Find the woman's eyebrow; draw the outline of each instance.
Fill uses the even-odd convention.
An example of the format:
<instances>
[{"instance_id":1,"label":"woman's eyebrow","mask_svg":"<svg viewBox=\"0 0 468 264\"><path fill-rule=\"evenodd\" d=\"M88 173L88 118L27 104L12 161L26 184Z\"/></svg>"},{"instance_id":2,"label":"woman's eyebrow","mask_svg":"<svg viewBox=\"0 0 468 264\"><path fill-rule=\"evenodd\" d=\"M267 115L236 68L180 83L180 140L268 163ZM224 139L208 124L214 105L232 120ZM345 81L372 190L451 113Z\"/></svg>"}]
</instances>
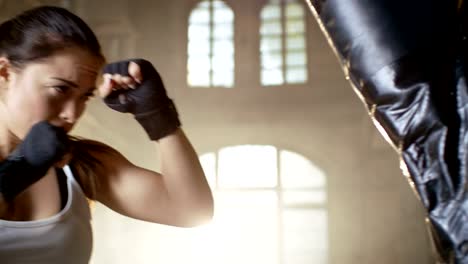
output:
<instances>
[{"instance_id":1,"label":"woman's eyebrow","mask_svg":"<svg viewBox=\"0 0 468 264\"><path fill-rule=\"evenodd\" d=\"M75 83L71 81L64 79L56 77L52 77L52 79L58 80L64 82L69 85L75 88L78 88L78 84Z\"/></svg>"},{"instance_id":2,"label":"woman's eyebrow","mask_svg":"<svg viewBox=\"0 0 468 264\"><path fill-rule=\"evenodd\" d=\"M75 83L71 81L64 79L56 77L52 77L52 79L58 80L64 82L74 88L78 88L79 87L78 84ZM87 91L87 93L94 93L97 88L98 87L92 86L94 87L90 87Z\"/></svg>"}]
</instances>

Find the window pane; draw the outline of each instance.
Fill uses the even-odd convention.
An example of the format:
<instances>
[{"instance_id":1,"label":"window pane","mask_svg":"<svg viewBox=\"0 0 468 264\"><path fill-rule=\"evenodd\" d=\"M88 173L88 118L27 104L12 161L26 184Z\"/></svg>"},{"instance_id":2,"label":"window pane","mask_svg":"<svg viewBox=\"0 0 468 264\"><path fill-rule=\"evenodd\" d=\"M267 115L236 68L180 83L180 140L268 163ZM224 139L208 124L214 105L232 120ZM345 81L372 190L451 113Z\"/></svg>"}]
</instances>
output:
<instances>
[{"instance_id":1,"label":"window pane","mask_svg":"<svg viewBox=\"0 0 468 264\"><path fill-rule=\"evenodd\" d=\"M214 23L232 23L233 19L234 21L234 17L233 13L229 7L225 6L224 8L215 8L214 11Z\"/></svg>"},{"instance_id":2,"label":"window pane","mask_svg":"<svg viewBox=\"0 0 468 264\"><path fill-rule=\"evenodd\" d=\"M232 86L233 84L234 64L234 60L233 56L219 55L215 55L212 60L213 68L213 85L220 86Z\"/></svg>"},{"instance_id":3,"label":"window pane","mask_svg":"<svg viewBox=\"0 0 468 264\"><path fill-rule=\"evenodd\" d=\"M195 70L199 69L200 70L209 71L211 67L210 57L209 56L197 55L190 55L188 59L188 69L191 70Z\"/></svg>"},{"instance_id":4,"label":"window pane","mask_svg":"<svg viewBox=\"0 0 468 264\"><path fill-rule=\"evenodd\" d=\"M292 19L288 19L286 23L286 32L289 34L301 33L305 32L305 26L303 20Z\"/></svg>"},{"instance_id":5,"label":"window pane","mask_svg":"<svg viewBox=\"0 0 468 264\"><path fill-rule=\"evenodd\" d=\"M215 24L214 27L214 38L217 39L232 39L233 37L233 29L232 24Z\"/></svg>"},{"instance_id":6,"label":"window pane","mask_svg":"<svg viewBox=\"0 0 468 264\"><path fill-rule=\"evenodd\" d=\"M217 55L232 56L233 52L234 54L234 49L233 44L231 40L215 40L213 43L213 53Z\"/></svg>"},{"instance_id":7,"label":"window pane","mask_svg":"<svg viewBox=\"0 0 468 264\"><path fill-rule=\"evenodd\" d=\"M288 36L286 40L286 45L288 50L305 50L305 39L303 35L299 35L301 36Z\"/></svg>"},{"instance_id":8,"label":"window pane","mask_svg":"<svg viewBox=\"0 0 468 264\"><path fill-rule=\"evenodd\" d=\"M327 264L328 235L327 212L323 209L306 209L302 210L294 209L289 210L285 210L283 215L284 245L284 249L285 263L304 264L316 263L321 264Z\"/></svg>"},{"instance_id":9,"label":"window pane","mask_svg":"<svg viewBox=\"0 0 468 264\"><path fill-rule=\"evenodd\" d=\"M203 54L214 57L212 61L206 62L206 58L202 60L190 58L188 63L189 74L188 78L192 84L213 86L212 85L229 87L233 85L233 73L234 63L233 56L234 52L233 39L234 32L233 28L234 14L229 6L224 3L224 1L214 0L216 1L202 1L192 12L189 19L188 37L189 41L188 48L188 53L189 57L193 57L197 54ZM201 76L197 77L195 72L204 72Z\"/></svg>"},{"instance_id":10,"label":"window pane","mask_svg":"<svg viewBox=\"0 0 468 264\"><path fill-rule=\"evenodd\" d=\"M233 57L228 55L215 55L212 60L213 70L214 71L232 71L234 67Z\"/></svg>"},{"instance_id":11,"label":"window pane","mask_svg":"<svg viewBox=\"0 0 468 264\"><path fill-rule=\"evenodd\" d=\"M209 86L210 82L210 68L211 64L209 56L193 55L195 56L189 56L188 61L188 82L190 86Z\"/></svg>"},{"instance_id":12,"label":"window pane","mask_svg":"<svg viewBox=\"0 0 468 264\"><path fill-rule=\"evenodd\" d=\"M197 39L199 40L190 40L188 44L188 50L189 56L194 55L198 55L196 54L203 55L207 55L210 53L209 44L208 40L203 40Z\"/></svg>"},{"instance_id":13,"label":"window pane","mask_svg":"<svg viewBox=\"0 0 468 264\"><path fill-rule=\"evenodd\" d=\"M277 51L281 52L282 44L281 38L277 37L263 37L261 41L261 52L273 51Z\"/></svg>"},{"instance_id":14,"label":"window pane","mask_svg":"<svg viewBox=\"0 0 468 264\"><path fill-rule=\"evenodd\" d=\"M203 87L209 87L210 85L210 78L209 71L197 71L193 70L188 72L188 83L190 86Z\"/></svg>"},{"instance_id":15,"label":"window pane","mask_svg":"<svg viewBox=\"0 0 468 264\"><path fill-rule=\"evenodd\" d=\"M268 69L281 68L283 63L282 62L282 57L281 53L273 52L265 52L267 53L262 53L262 68L264 69Z\"/></svg>"},{"instance_id":16,"label":"window pane","mask_svg":"<svg viewBox=\"0 0 468 264\"><path fill-rule=\"evenodd\" d=\"M190 24L209 24L210 17L209 10L208 8L197 8L192 11L189 20Z\"/></svg>"},{"instance_id":17,"label":"window pane","mask_svg":"<svg viewBox=\"0 0 468 264\"><path fill-rule=\"evenodd\" d=\"M272 4L265 6L261 12L261 16L262 20L280 20L281 16L281 12L280 5L277 5Z\"/></svg>"},{"instance_id":18,"label":"window pane","mask_svg":"<svg viewBox=\"0 0 468 264\"><path fill-rule=\"evenodd\" d=\"M216 86L226 87L229 88L233 86L233 71L231 70L221 70L223 71L218 70L213 72L213 85Z\"/></svg>"},{"instance_id":19,"label":"window pane","mask_svg":"<svg viewBox=\"0 0 468 264\"><path fill-rule=\"evenodd\" d=\"M261 31L261 35L281 35L282 30L281 28L281 24L278 20L278 22L266 22L262 23L260 33Z\"/></svg>"},{"instance_id":20,"label":"window pane","mask_svg":"<svg viewBox=\"0 0 468 264\"><path fill-rule=\"evenodd\" d=\"M189 25L188 34L190 35L188 36L189 40L201 39L208 40L210 36L210 32L209 25Z\"/></svg>"},{"instance_id":21,"label":"window pane","mask_svg":"<svg viewBox=\"0 0 468 264\"><path fill-rule=\"evenodd\" d=\"M273 69L271 70L262 70L261 81L262 85L278 85L283 84L284 81L283 78L281 69Z\"/></svg>"},{"instance_id":22,"label":"window pane","mask_svg":"<svg viewBox=\"0 0 468 264\"><path fill-rule=\"evenodd\" d=\"M288 3L286 6L286 17L289 18L302 18L304 15L304 11L302 5L301 5L297 3Z\"/></svg>"},{"instance_id":23,"label":"window pane","mask_svg":"<svg viewBox=\"0 0 468 264\"><path fill-rule=\"evenodd\" d=\"M289 66L298 66L296 65L302 66L306 64L306 59L305 52L288 52L286 60L287 60L286 64Z\"/></svg>"},{"instance_id":24,"label":"window pane","mask_svg":"<svg viewBox=\"0 0 468 264\"><path fill-rule=\"evenodd\" d=\"M288 83L303 83L307 81L307 72L305 68L306 67L302 67L298 68L288 69L286 75L286 79Z\"/></svg>"},{"instance_id":25,"label":"window pane","mask_svg":"<svg viewBox=\"0 0 468 264\"><path fill-rule=\"evenodd\" d=\"M275 187L277 183L277 164L276 149L272 146L264 146L246 145L244 146L240 146L223 148L219 151L218 160L219 168L218 166L219 187Z\"/></svg>"},{"instance_id":26,"label":"window pane","mask_svg":"<svg viewBox=\"0 0 468 264\"><path fill-rule=\"evenodd\" d=\"M326 199L327 201L325 190L309 190L307 191L285 191L284 190L282 200L283 198L283 204L286 206L303 206L318 205L326 203Z\"/></svg>"},{"instance_id":27,"label":"window pane","mask_svg":"<svg viewBox=\"0 0 468 264\"><path fill-rule=\"evenodd\" d=\"M281 183L283 188L321 188L325 187L326 183L326 178L324 173L318 168L309 160L303 156L293 152L282 150L284 151L280 151L280 169Z\"/></svg>"},{"instance_id":28,"label":"window pane","mask_svg":"<svg viewBox=\"0 0 468 264\"><path fill-rule=\"evenodd\" d=\"M210 242L206 246L206 243L201 243L200 248L204 249L208 248L213 254L216 260L202 263L245 264L253 264L266 263L279 264L278 255L272 252L278 252L279 248L278 235L279 237L278 220L277 194L273 191L239 192L229 192L216 192L215 197L217 207L213 221L206 227L209 231ZM206 240L207 233L205 232L200 234L202 239L197 240L202 241Z\"/></svg>"}]
</instances>

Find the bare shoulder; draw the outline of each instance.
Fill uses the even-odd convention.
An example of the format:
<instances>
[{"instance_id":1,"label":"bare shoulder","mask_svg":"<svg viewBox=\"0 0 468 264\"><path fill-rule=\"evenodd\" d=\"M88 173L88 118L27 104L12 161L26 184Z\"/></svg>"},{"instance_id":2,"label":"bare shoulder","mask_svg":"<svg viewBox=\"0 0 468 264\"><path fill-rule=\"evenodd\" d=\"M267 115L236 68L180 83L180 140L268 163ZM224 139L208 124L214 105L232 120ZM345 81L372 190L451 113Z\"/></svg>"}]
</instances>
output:
<instances>
[{"instance_id":1,"label":"bare shoulder","mask_svg":"<svg viewBox=\"0 0 468 264\"><path fill-rule=\"evenodd\" d=\"M72 148L72 153L73 157L77 160L81 160L84 162L88 162L93 163L97 162L103 166L116 165L116 162L129 162L121 153L114 148L102 142L94 140L81 138L73 141Z\"/></svg>"},{"instance_id":2,"label":"bare shoulder","mask_svg":"<svg viewBox=\"0 0 468 264\"><path fill-rule=\"evenodd\" d=\"M96 185L86 188L94 192L86 196L105 205L116 212L129 217L153 222L169 224L173 223L175 215L174 207L172 208L166 187L161 174L135 165L126 159L123 155L113 148L101 142L90 140L80 140L72 152L75 158L75 167L80 166L86 169L78 174L85 175L87 181ZM151 207L155 210L148 210L148 201L151 201Z\"/></svg>"},{"instance_id":3,"label":"bare shoulder","mask_svg":"<svg viewBox=\"0 0 468 264\"><path fill-rule=\"evenodd\" d=\"M77 174L77 179L88 197L94 200L98 198L97 194L108 188L109 182L111 179L115 179L125 171L130 170L135 167L132 163L125 158L121 153L114 148L104 143L99 141L81 138L74 138L71 151L72 153L72 157L70 164Z\"/></svg>"}]
</instances>

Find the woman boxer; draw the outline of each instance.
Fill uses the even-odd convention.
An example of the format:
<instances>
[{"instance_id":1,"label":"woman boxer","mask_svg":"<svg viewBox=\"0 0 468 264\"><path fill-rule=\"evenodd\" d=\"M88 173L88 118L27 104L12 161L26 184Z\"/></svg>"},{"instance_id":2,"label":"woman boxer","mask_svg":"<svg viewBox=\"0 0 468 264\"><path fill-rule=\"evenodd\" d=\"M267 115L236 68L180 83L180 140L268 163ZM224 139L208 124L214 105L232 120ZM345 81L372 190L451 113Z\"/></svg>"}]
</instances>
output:
<instances>
[{"instance_id":1,"label":"woman boxer","mask_svg":"<svg viewBox=\"0 0 468 264\"><path fill-rule=\"evenodd\" d=\"M122 61L103 66L105 61L94 33L80 18L64 9L56 7L39 7L23 13L0 25L0 159L0 263L88 263L91 254L92 240L88 200L97 200L120 214L134 218L161 224L188 227L209 221L213 213L212 195L195 152L181 128L176 109L168 96L158 73L148 61L141 59ZM73 138L67 135L84 111L89 98L94 94L96 89L103 98L106 104L116 111L133 114L153 142L158 144L161 160L161 173L135 166L112 147L96 141ZM97 89L94 85L102 72L104 80Z\"/></svg>"}]
</instances>

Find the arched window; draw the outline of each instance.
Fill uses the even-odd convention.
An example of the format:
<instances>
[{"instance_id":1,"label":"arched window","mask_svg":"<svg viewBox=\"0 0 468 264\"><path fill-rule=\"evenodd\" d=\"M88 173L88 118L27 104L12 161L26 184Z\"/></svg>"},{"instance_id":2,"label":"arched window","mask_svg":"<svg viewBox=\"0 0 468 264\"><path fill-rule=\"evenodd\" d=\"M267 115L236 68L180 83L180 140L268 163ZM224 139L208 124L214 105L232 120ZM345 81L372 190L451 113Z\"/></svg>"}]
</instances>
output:
<instances>
[{"instance_id":1,"label":"arched window","mask_svg":"<svg viewBox=\"0 0 468 264\"><path fill-rule=\"evenodd\" d=\"M264 6L261 12L261 25L260 32L261 40L260 44L261 64L261 83L266 86L304 83L308 81L307 66L307 59L305 31L305 11L303 5L297 0L270 0L268 4Z\"/></svg>"},{"instance_id":2,"label":"arched window","mask_svg":"<svg viewBox=\"0 0 468 264\"><path fill-rule=\"evenodd\" d=\"M328 244L326 178L325 174L311 162L299 154L285 150L279 150L273 146L253 145L243 145L223 148L216 153L209 153L202 155L200 159L211 186L214 191L217 204L217 211L213 223L207 226L213 236L213 253L217 256L212 263L266 263L279 264L292 263L296 264L327 263L328 255Z\"/></svg>"},{"instance_id":3,"label":"arched window","mask_svg":"<svg viewBox=\"0 0 468 264\"><path fill-rule=\"evenodd\" d=\"M215 0L206 0L200 2L191 12L189 19L188 34L188 58L187 67L188 73L187 80L189 87L232 87L234 83L234 47L233 40L234 32L233 28L234 22L234 15L231 9L223 1Z\"/></svg>"}]
</instances>

